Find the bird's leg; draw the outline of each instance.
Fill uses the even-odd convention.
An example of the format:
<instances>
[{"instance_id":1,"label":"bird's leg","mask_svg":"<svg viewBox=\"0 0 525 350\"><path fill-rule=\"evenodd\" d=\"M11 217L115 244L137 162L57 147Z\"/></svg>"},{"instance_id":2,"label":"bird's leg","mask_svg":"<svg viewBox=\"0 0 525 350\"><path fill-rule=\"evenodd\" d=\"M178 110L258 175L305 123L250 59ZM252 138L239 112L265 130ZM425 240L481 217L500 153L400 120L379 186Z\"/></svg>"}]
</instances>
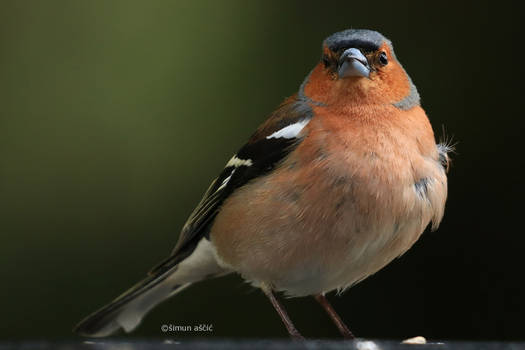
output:
<instances>
[{"instance_id":1,"label":"bird's leg","mask_svg":"<svg viewBox=\"0 0 525 350\"><path fill-rule=\"evenodd\" d=\"M276 298L271 289L265 286L262 289L274 307L281 318L286 327L291 338L295 340L304 340L305 338L301 335L292 322L287 313L283 307Z\"/></svg>"},{"instance_id":2,"label":"bird's leg","mask_svg":"<svg viewBox=\"0 0 525 350\"><path fill-rule=\"evenodd\" d=\"M323 294L319 294L314 296L317 301L325 310L339 330L345 339L354 339L355 337L342 320L339 316L326 298Z\"/></svg>"}]
</instances>

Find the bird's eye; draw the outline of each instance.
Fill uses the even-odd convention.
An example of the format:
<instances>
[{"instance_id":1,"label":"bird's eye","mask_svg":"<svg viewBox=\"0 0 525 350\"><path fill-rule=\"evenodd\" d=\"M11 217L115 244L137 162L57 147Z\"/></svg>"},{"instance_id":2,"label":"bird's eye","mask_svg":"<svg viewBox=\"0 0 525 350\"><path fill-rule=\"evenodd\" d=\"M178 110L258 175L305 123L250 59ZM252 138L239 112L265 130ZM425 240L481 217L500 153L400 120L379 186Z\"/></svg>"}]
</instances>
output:
<instances>
[{"instance_id":1,"label":"bird's eye","mask_svg":"<svg viewBox=\"0 0 525 350\"><path fill-rule=\"evenodd\" d=\"M382 51L379 57L379 61L383 66L388 64L388 59L386 54L383 50L383 53Z\"/></svg>"}]
</instances>

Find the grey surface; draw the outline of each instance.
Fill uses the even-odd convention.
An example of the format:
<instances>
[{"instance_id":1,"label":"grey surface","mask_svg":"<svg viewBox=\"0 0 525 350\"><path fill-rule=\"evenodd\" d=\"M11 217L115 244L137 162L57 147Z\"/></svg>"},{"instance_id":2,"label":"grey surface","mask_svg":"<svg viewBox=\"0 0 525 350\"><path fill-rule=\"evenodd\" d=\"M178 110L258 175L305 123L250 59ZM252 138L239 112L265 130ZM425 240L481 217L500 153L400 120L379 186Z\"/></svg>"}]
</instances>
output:
<instances>
[{"instance_id":1,"label":"grey surface","mask_svg":"<svg viewBox=\"0 0 525 350\"><path fill-rule=\"evenodd\" d=\"M346 341L312 340L301 342L282 340L215 340L197 339L180 341L174 340L163 340L121 341L117 340L105 341L82 341L76 342L72 341L56 342L8 342L0 343L0 350L21 349L64 350L75 349L90 350L121 350L192 349L335 349L370 350L394 350L398 349L411 350L419 349L460 350L504 350L525 349L525 342L459 342L455 341L435 342L423 345L411 345L401 344L396 341L386 341L382 340L374 341L366 340Z\"/></svg>"}]
</instances>

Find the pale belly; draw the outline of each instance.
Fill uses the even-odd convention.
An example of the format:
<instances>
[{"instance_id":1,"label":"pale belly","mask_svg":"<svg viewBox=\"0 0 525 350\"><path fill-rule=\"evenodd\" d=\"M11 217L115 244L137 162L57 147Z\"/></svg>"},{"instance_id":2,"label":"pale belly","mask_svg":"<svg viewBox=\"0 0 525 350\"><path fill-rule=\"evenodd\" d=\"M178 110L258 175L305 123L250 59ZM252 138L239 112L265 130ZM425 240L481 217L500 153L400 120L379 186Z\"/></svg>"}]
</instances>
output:
<instances>
[{"instance_id":1,"label":"pale belly","mask_svg":"<svg viewBox=\"0 0 525 350\"><path fill-rule=\"evenodd\" d=\"M270 176L262 177L240 189L227 200L227 204L217 217L211 231L211 239L216 249L219 264L240 274L255 285L263 283L292 296L304 296L348 287L376 272L411 247L431 221L442 214L446 193L446 179L444 173L433 161L429 161L425 194L418 192L411 173L403 178L389 176L377 176L365 169L348 174L344 168L340 170L328 163L298 169L291 158L281 169Z\"/></svg>"}]
</instances>

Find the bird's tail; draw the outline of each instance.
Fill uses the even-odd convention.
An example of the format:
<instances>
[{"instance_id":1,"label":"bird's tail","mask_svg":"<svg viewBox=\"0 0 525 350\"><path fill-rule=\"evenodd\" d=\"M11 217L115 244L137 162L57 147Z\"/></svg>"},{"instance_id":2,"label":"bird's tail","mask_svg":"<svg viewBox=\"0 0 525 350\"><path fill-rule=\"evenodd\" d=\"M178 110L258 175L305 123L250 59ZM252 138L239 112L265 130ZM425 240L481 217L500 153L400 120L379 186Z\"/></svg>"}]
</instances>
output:
<instances>
[{"instance_id":1,"label":"bird's tail","mask_svg":"<svg viewBox=\"0 0 525 350\"><path fill-rule=\"evenodd\" d=\"M225 273L217 264L214 257L209 251L209 242L203 238L192 253L174 265L172 259L168 259L164 268L157 268L147 277L110 303L85 318L74 328L74 332L80 335L91 337L104 337L112 334L121 328L128 332L136 328L146 314L157 305L192 284L209 276L216 276Z\"/></svg>"}]
</instances>

